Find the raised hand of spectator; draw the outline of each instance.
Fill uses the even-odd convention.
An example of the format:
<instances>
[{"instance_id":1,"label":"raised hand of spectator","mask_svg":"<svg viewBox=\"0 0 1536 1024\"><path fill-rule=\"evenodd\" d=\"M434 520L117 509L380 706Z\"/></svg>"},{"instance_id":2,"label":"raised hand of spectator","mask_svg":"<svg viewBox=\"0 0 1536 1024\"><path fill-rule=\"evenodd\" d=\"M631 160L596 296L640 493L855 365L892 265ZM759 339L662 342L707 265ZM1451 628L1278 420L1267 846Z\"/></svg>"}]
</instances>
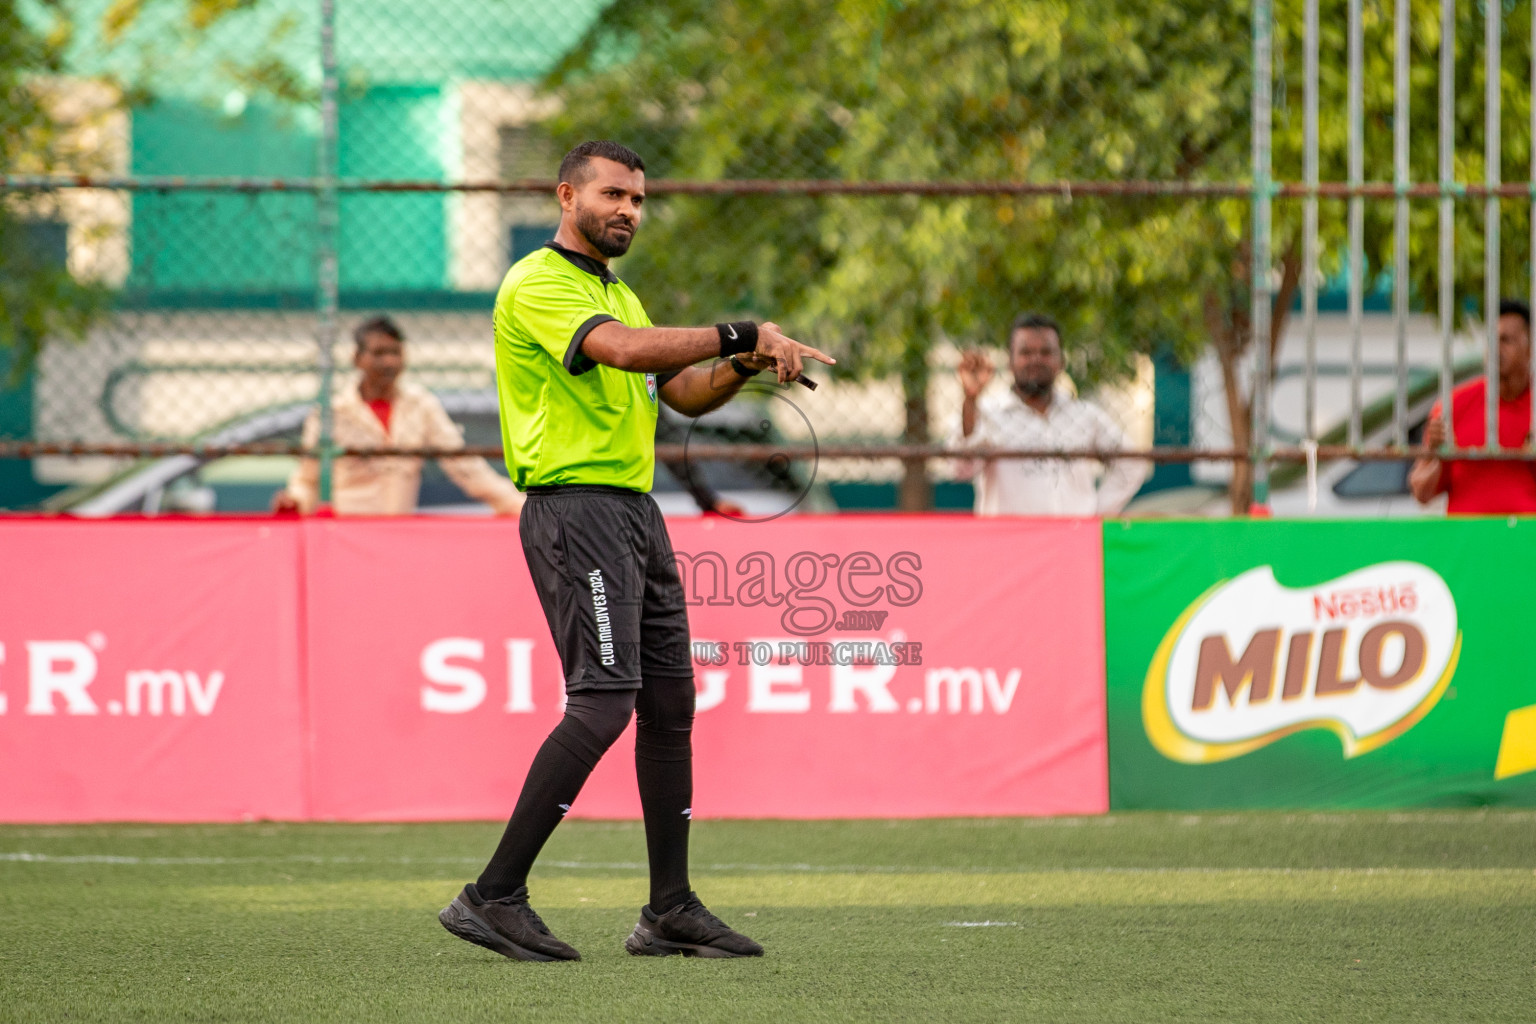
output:
<instances>
[{"instance_id":1,"label":"raised hand of spectator","mask_svg":"<svg viewBox=\"0 0 1536 1024\"><path fill-rule=\"evenodd\" d=\"M1408 481L1410 491L1420 503L1427 503L1446 488L1444 466L1439 455L1439 449L1446 439L1445 420L1437 406L1427 421L1422 441L1423 449L1410 467Z\"/></svg>"},{"instance_id":2,"label":"raised hand of spectator","mask_svg":"<svg viewBox=\"0 0 1536 1024\"><path fill-rule=\"evenodd\" d=\"M1443 416L1436 414L1432 414L1426 423L1423 439L1425 454L1431 456L1436 456L1439 450L1446 440L1446 430Z\"/></svg>"},{"instance_id":3,"label":"raised hand of spectator","mask_svg":"<svg viewBox=\"0 0 1536 1024\"><path fill-rule=\"evenodd\" d=\"M990 357L983 351L972 349L963 353L958 369L958 376L966 398L974 399L978 397L993 377L995 369Z\"/></svg>"}]
</instances>

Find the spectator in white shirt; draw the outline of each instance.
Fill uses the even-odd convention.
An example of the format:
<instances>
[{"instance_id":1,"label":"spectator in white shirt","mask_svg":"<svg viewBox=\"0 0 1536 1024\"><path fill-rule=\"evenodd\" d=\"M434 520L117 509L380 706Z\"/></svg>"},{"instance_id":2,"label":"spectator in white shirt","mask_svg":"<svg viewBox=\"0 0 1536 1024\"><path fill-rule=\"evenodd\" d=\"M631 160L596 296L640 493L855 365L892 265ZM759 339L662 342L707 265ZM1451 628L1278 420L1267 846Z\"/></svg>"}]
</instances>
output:
<instances>
[{"instance_id":1,"label":"spectator in white shirt","mask_svg":"<svg viewBox=\"0 0 1536 1024\"><path fill-rule=\"evenodd\" d=\"M1124 433L1103 410L1056 387L1063 365L1060 327L1049 317L1028 312L1015 319L1010 336L1008 366L1014 382L1008 391L982 396L995 371L990 356L976 349L963 354L958 373L964 394L960 424L949 443L966 449L1007 448L1066 451L1115 451L1126 447ZM999 458L963 460L959 466L961 476L975 479L975 515L1108 516L1120 513L1148 475L1150 466L1145 460L1119 459Z\"/></svg>"}]
</instances>

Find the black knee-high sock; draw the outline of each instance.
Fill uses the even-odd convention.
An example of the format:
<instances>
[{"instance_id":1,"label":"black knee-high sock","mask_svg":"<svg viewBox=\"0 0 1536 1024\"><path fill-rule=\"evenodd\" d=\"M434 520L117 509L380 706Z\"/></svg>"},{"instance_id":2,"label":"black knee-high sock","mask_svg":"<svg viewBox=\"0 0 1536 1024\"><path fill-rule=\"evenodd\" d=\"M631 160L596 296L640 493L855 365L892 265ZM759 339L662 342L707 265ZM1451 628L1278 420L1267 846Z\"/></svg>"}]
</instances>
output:
<instances>
[{"instance_id":1,"label":"black knee-high sock","mask_svg":"<svg viewBox=\"0 0 1536 1024\"><path fill-rule=\"evenodd\" d=\"M600 691L569 696L565 716L547 738L534 759L513 812L495 853L475 884L486 900L507 897L526 883L527 876L536 857L573 802L599 759L621 734L633 710L636 691Z\"/></svg>"},{"instance_id":2,"label":"black knee-high sock","mask_svg":"<svg viewBox=\"0 0 1536 1024\"><path fill-rule=\"evenodd\" d=\"M695 694L693 678L647 678L637 701L636 772L643 812L650 869L650 907L661 914L685 900L691 888L688 871L688 845L693 793L691 739Z\"/></svg>"}]
</instances>

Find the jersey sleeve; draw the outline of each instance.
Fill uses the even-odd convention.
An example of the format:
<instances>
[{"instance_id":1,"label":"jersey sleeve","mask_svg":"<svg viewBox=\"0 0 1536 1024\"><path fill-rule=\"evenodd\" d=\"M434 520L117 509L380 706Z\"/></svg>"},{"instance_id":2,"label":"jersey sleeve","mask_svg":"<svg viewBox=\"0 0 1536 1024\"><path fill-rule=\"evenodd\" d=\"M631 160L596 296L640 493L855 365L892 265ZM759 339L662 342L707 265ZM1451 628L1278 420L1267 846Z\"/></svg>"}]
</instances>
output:
<instances>
[{"instance_id":1,"label":"jersey sleeve","mask_svg":"<svg viewBox=\"0 0 1536 1024\"><path fill-rule=\"evenodd\" d=\"M574 376L587 372L598 364L582 353L581 346L588 333L599 324L618 319L599 307L592 297L575 282L564 276L552 273L534 273L519 285L511 303L512 318L528 339L549 352Z\"/></svg>"}]
</instances>

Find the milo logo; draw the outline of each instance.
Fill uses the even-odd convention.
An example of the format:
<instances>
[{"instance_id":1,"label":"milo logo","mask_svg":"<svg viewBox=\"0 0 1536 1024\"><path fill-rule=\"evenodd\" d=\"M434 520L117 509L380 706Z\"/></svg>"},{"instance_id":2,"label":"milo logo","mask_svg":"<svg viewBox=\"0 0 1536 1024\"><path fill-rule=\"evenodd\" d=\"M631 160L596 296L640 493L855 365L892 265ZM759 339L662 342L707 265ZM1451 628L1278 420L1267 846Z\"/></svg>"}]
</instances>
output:
<instances>
[{"instance_id":1,"label":"milo logo","mask_svg":"<svg viewBox=\"0 0 1536 1024\"><path fill-rule=\"evenodd\" d=\"M1270 566L1255 568L1210 589L1182 613L1160 643L1146 677L1141 707L1147 736L1162 755L1183 763L1210 763L1238 757L1303 729L1328 729L1339 735L1346 758L1375 750L1411 729L1433 708L1448 687L1460 654L1456 603L1442 578L1425 566L1409 561L1377 564L1316 586L1292 588L1279 585Z\"/></svg>"}]
</instances>

